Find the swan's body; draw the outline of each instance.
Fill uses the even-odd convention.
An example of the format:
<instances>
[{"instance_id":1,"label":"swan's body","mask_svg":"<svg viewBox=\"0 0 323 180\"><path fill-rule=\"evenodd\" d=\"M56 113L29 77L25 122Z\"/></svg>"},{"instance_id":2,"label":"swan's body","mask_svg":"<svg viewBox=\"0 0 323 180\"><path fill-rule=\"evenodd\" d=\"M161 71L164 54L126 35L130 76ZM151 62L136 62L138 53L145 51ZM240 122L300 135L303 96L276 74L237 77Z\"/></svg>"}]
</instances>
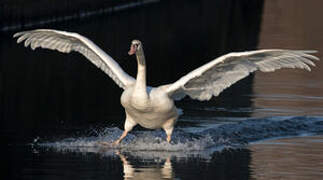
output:
<instances>
[{"instance_id":1,"label":"swan's body","mask_svg":"<svg viewBox=\"0 0 323 180\"><path fill-rule=\"evenodd\" d=\"M177 110L172 99L168 97L164 90L161 88L154 88L146 94L149 98L147 99L136 92L135 86L125 89L121 97L121 101L122 105L125 109L126 115L125 130L126 128L129 132L137 123L143 127L150 129L154 129L163 128L169 135L173 130L173 128L178 116Z\"/></svg>"},{"instance_id":2,"label":"swan's body","mask_svg":"<svg viewBox=\"0 0 323 180\"><path fill-rule=\"evenodd\" d=\"M209 100L212 96L216 96L231 85L247 76L251 73L258 70L265 72L271 72L277 69L286 68L299 68L311 71L309 66L316 66L311 60L318 60L318 58L309 54L316 51L301 51L274 49L252 51L236 53L230 53L215 59L191 72L184 76L174 83L153 88L146 85L146 65L144 53L141 42L137 40L132 41L129 55L136 54L138 66L138 70L136 79L128 75L114 60L91 41L83 36L76 33L46 29L40 29L16 33L13 37L19 37L17 41L19 43L25 40L25 46L30 45L33 50L38 47L56 50L66 53L76 51L82 54L95 65L111 77L116 83L120 87L124 89L121 99L121 103L126 112L125 131L115 143L118 144L134 126L138 124L146 128L153 129L163 128L167 135L167 141L171 141L171 135L176 121L178 117L178 112L174 104L174 100L179 100L187 95L194 99L201 100Z\"/></svg>"}]
</instances>

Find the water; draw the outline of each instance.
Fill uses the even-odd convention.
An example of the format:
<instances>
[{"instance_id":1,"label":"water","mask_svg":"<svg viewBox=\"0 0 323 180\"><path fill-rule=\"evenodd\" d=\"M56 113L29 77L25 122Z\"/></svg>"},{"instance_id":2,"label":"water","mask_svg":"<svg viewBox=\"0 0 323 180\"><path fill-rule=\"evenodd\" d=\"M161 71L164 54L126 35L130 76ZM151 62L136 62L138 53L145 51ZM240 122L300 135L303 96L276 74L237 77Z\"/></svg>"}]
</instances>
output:
<instances>
[{"instance_id":1,"label":"water","mask_svg":"<svg viewBox=\"0 0 323 180\"><path fill-rule=\"evenodd\" d=\"M252 176L256 179L303 179L301 180L310 179L321 179L323 175L322 171L323 167L323 160L321 155L323 143L323 136L305 136L307 137L289 138L285 138L276 140L272 140L264 142L257 144L253 144L248 148L252 151L250 167L253 171Z\"/></svg>"},{"instance_id":2,"label":"water","mask_svg":"<svg viewBox=\"0 0 323 180\"><path fill-rule=\"evenodd\" d=\"M45 50L30 51L16 44L11 38L12 32L1 33L0 52L0 77L1 133L2 161L5 165L3 179L184 179L322 179L323 117L323 101L322 60L311 73L300 70L281 70L274 73L257 73L222 93L220 97L207 102L199 102L187 99L177 103L184 113L180 118L175 130L171 144L165 143L165 134L162 130L149 131L136 127L119 147L109 148L98 145L99 141L113 142L122 132L124 114L119 101L120 91L109 78L77 54L64 55ZM308 2L287 0L283 1L249 2L239 1L187 2L184 8L181 1L173 2L166 1L112 14L104 14L66 23L43 25L42 28L54 28L78 32L89 37L113 57L121 57L117 60L127 72L134 75L136 63L126 55L130 41L134 38L140 38L144 43L148 64L149 85L157 85L174 81L186 73L211 59L227 52L260 48L314 49L323 52L322 39L323 25L319 22L321 2L312 0ZM170 71L165 74L165 67ZM322 54L316 54L322 59Z\"/></svg>"}]
</instances>

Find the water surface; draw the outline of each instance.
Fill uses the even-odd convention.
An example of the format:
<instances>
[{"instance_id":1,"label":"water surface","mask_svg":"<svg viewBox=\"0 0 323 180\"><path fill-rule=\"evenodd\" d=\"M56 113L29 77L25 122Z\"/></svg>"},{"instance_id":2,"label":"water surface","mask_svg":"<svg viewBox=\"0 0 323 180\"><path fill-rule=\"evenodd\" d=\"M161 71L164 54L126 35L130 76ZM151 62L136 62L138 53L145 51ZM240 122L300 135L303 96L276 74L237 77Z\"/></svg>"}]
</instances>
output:
<instances>
[{"instance_id":1,"label":"water surface","mask_svg":"<svg viewBox=\"0 0 323 180\"><path fill-rule=\"evenodd\" d=\"M271 140L263 142L250 145L248 149L252 151L251 155L251 159L250 166L253 171L252 176L256 179L289 179L300 180L321 179L323 176L322 168L323 170L323 158L321 154L323 146L323 136L307 136L305 137L290 138L286 138L275 140Z\"/></svg>"}]
</instances>

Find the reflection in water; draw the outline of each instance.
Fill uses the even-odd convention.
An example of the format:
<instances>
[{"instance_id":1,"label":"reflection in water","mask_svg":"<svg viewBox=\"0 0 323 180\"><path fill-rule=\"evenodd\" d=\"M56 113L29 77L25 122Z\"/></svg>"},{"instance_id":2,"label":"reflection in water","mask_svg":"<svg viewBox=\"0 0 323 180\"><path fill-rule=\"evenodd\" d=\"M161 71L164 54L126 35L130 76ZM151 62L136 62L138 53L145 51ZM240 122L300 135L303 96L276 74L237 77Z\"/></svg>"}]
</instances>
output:
<instances>
[{"instance_id":1,"label":"reflection in water","mask_svg":"<svg viewBox=\"0 0 323 180\"><path fill-rule=\"evenodd\" d=\"M323 175L323 156L321 155L323 147L323 136L316 136L312 137L303 137L282 139L278 140L266 141L262 143L252 145L248 148L252 151L251 158L251 162L250 166L253 170L252 177L258 180L276 179L297 180L316 180L322 179Z\"/></svg>"},{"instance_id":2,"label":"reflection in water","mask_svg":"<svg viewBox=\"0 0 323 180\"><path fill-rule=\"evenodd\" d=\"M136 167L129 162L126 157L126 156L120 153L121 152L116 152L116 153L120 158L122 162L124 175L124 179L134 179L138 180L151 179L173 179L174 175L173 174L172 164L170 158L171 157L167 157L163 165L147 165L143 167Z\"/></svg>"},{"instance_id":3,"label":"reflection in water","mask_svg":"<svg viewBox=\"0 0 323 180\"><path fill-rule=\"evenodd\" d=\"M50 150L52 149L38 149L37 152L28 147L10 148L7 154L17 155L9 160L11 163L7 167L11 170L4 179L30 179L35 180L54 179L67 180L74 179L78 180L99 179L192 179L197 179L238 180L245 180L250 178L251 174L248 165L250 162L250 150L246 149L224 150L220 152L216 151L211 154L208 158L197 155L189 155L179 156L171 152L157 153L151 154L151 151L138 153L134 152L121 152L113 153L102 151L99 153L81 152L72 152L68 151L64 153Z\"/></svg>"}]
</instances>

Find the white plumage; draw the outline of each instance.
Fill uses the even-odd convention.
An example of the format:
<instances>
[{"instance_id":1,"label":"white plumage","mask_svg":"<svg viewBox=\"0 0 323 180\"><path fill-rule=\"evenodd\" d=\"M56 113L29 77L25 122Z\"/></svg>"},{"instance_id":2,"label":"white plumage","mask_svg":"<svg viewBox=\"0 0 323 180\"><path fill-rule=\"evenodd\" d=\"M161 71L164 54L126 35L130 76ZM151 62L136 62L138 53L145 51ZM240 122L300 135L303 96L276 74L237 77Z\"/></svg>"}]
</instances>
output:
<instances>
[{"instance_id":1,"label":"white plumage","mask_svg":"<svg viewBox=\"0 0 323 180\"><path fill-rule=\"evenodd\" d=\"M179 97L183 97L188 94L192 99L204 100L208 100L213 96L218 96L222 91L241 79L247 76L251 73L257 70L264 72L271 72L283 68L296 68L305 69L309 71L311 70L309 66L315 66L315 64L309 59L320 60L316 57L308 53L314 53L317 51L300 51L292 50L270 49L260 50L236 53L230 53L220 57L212 61L189 73L173 84L170 84L167 90L168 94Z\"/></svg>"},{"instance_id":2,"label":"white plumage","mask_svg":"<svg viewBox=\"0 0 323 180\"><path fill-rule=\"evenodd\" d=\"M132 41L129 54L136 54L138 65L138 70L136 80L124 72L117 62L87 38L76 33L47 29L39 29L35 30L20 32L13 35L18 38L17 43L24 41L26 47L30 45L33 50L39 47L55 50L65 53L73 51L81 53L89 60L113 79L119 87L123 88L124 91L121 97L121 101L126 113L125 130L121 137L113 143L118 144L136 124L152 129L163 128L167 135L167 141L171 141L171 135L176 121L178 117L178 111L174 104L174 100L179 100L187 95L194 99L201 100L209 100L213 96L217 96L225 89L229 87L236 82L244 78L254 71L271 72L283 68L298 68L310 71L310 66L316 66L311 60L320 60L311 54L317 51L299 51L293 50L271 49L234 53L230 53L217 58L187 74L174 83L153 88L146 85L146 66L144 53L142 43L137 40Z\"/></svg>"},{"instance_id":3,"label":"white plumage","mask_svg":"<svg viewBox=\"0 0 323 180\"><path fill-rule=\"evenodd\" d=\"M80 53L83 55L95 65L107 74L123 89L130 84L134 83L135 79L134 79L122 70L120 66L107 54L103 51L90 40L76 33L46 29L39 29L37 30L21 32L14 34L14 37L18 37L17 44L25 40L24 45L26 47L30 46L34 50L39 47L47 49L56 50L65 53L70 53L71 51L75 51Z\"/></svg>"}]
</instances>

